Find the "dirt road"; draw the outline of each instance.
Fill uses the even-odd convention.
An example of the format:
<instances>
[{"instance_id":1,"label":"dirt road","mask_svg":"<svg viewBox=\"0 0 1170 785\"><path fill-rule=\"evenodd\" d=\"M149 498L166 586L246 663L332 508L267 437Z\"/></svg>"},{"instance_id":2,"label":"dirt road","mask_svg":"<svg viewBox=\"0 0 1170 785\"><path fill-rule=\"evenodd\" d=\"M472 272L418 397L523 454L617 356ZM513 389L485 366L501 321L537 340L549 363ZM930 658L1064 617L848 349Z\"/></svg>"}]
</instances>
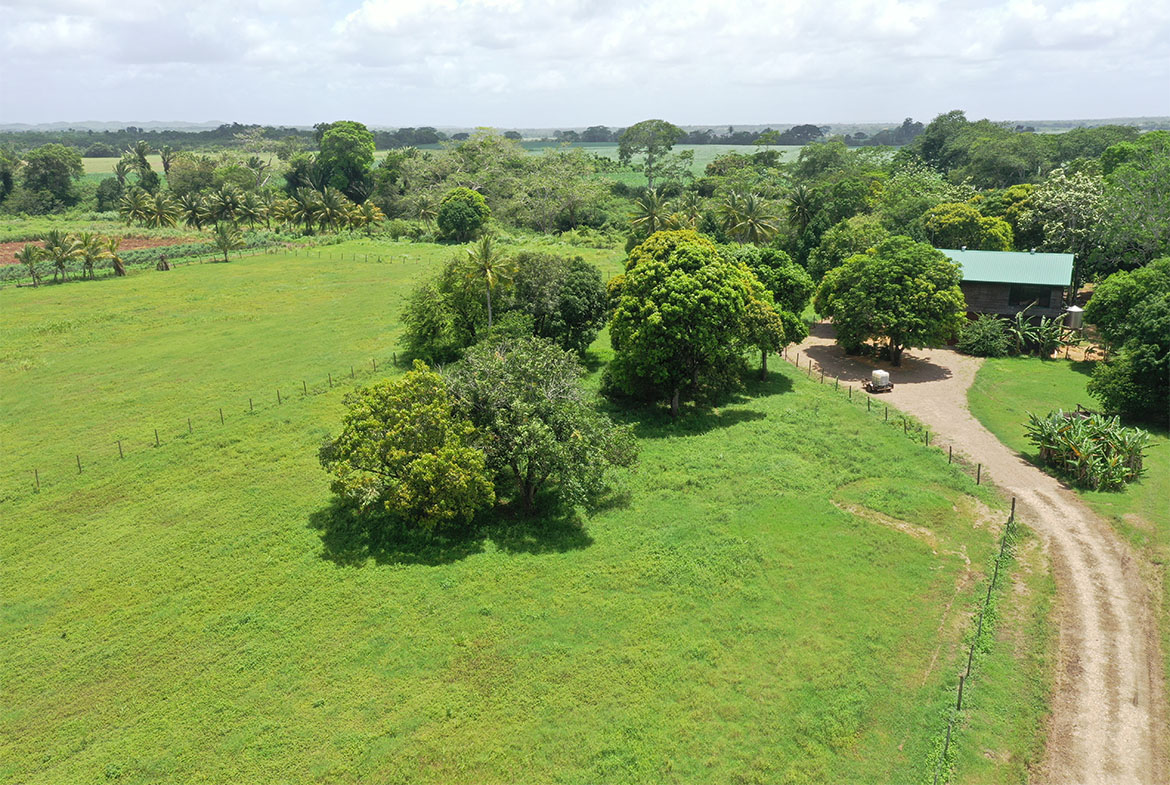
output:
<instances>
[{"instance_id":1,"label":"dirt road","mask_svg":"<svg viewBox=\"0 0 1170 785\"><path fill-rule=\"evenodd\" d=\"M1043 537L1054 570L1058 596L1058 667L1044 763L1036 778L1051 785L1126 785L1130 783L1160 785L1170 782L1165 690L1153 598L1139 575L1139 565L1130 548L1067 487L1030 465L996 438L969 413L966 395L981 361L947 349L907 352L901 368L891 369L896 388L882 399L928 424L939 436L935 443L948 443L982 465L997 486L1017 498L1019 519ZM833 344L831 325L819 325L801 346L789 349L815 362L843 382L861 383L876 365L871 361L847 357Z\"/></svg>"}]
</instances>

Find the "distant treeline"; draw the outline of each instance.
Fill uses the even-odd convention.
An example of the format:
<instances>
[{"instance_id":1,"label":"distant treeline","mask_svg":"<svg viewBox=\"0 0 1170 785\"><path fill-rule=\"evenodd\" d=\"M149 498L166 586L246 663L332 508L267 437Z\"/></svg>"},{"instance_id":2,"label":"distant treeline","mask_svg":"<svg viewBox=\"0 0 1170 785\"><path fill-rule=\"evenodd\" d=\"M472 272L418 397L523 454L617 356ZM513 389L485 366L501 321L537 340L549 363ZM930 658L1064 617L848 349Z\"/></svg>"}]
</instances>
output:
<instances>
[{"instance_id":1,"label":"distant treeline","mask_svg":"<svg viewBox=\"0 0 1170 785\"><path fill-rule=\"evenodd\" d=\"M117 157L141 140L145 141L155 150L168 146L175 150L200 151L241 145L240 137L253 135L256 129L262 129L264 139L275 142L296 139L304 149L316 149L320 140L322 123L311 129L276 126L262 126L231 123L209 130L148 130L132 126L118 130L48 130L0 131L0 146L20 152L54 142L77 149L84 157ZM708 129L690 130L678 143L685 145L802 145L837 137L850 146L875 145L903 146L922 133L923 125L908 118L900 126L882 130L870 137L862 132L840 137L828 136L829 127L802 123L784 130L737 130L731 125L724 134ZM376 149L383 150L434 145L447 141L464 141L470 137L469 133L448 134L433 127L406 127L391 131L377 130L373 132ZM547 141L616 144L625 129L597 125L581 131L573 130L556 131ZM521 136L517 131L507 131L505 137L519 140Z\"/></svg>"}]
</instances>

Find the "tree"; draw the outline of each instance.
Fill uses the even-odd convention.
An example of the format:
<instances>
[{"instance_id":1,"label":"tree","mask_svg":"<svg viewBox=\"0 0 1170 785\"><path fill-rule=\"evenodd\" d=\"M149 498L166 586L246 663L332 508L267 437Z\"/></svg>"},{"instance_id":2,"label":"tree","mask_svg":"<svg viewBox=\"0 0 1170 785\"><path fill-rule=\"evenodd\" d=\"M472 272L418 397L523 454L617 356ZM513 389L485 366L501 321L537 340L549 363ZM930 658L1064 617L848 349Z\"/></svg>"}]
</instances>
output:
<instances>
[{"instance_id":1,"label":"tree","mask_svg":"<svg viewBox=\"0 0 1170 785\"><path fill-rule=\"evenodd\" d=\"M776 235L778 228L775 215L770 204L754 193L742 194L732 192L725 203L725 230L730 237L742 243L763 244L769 241Z\"/></svg>"},{"instance_id":2,"label":"tree","mask_svg":"<svg viewBox=\"0 0 1170 785\"><path fill-rule=\"evenodd\" d=\"M53 265L55 283L59 275L62 281L67 280L68 264L82 256L82 248L75 238L58 230L51 230L46 235L43 250L44 257Z\"/></svg>"},{"instance_id":3,"label":"tree","mask_svg":"<svg viewBox=\"0 0 1170 785\"><path fill-rule=\"evenodd\" d=\"M1165 425L1170 417L1170 257L1163 257L1133 271L1118 271L1098 285L1085 310L1085 320L1096 325L1105 339L1117 352L1113 360L1098 365L1089 383L1089 392L1099 399L1107 409L1133 418L1148 420Z\"/></svg>"},{"instance_id":4,"label":"tree","mask_svg":"<svg viewBox=\"0 0 1170 785\"><path fill-rule=\"evenodd\" d=\"M351 226L357 229L364 229L367 237L372 236L374 227L381 223L385 220L385 216L381 209L379 208L370 201L366 201L351 212L350 220Z\"/></svg>"},{"instance_id":5,"label":"tree","mask_svg":"<svg viewBox=\"0 0 1170 785\"><path fill-rule=\"evenodd\" d=\"M723 251L729 259L750 269L770 296L772 308L779 320L782 328L777 345L768 345L767 334L773 327L766 312L754 315L757 332L761 332L766 338L752 342L761 349L761 379L767 379L767 359L769 351L778 351L787 343L799 342L807 336L807 327L801 316L812 298L816 287L810 275L783 250L750 246L738 246Z\"/></svg>"},{"instance_id":6,"label":"tree","mask_svg":"<svg viewBox=\"0 0 1170 785\"><path fill-rule=\"evenodd\" d=\"M502 280L506 281L510 278L511 267L505 254L498 247L494 245L490 236L485 235L480 241L467 251L467 278L482 283L486 297L487 327L492 328L492 289Z\"/></svg>"},{"instance_id":7,"label":"tree","mask_svg":"<svg viewBox=\"0 0 1170 785\"><path fill-rule=\"evenodd\" d=\"M476 512L494 503L494 493L484 454L476 447L480 437L469 419L455 411L454 401L443 378L418 360L411 370L398 379L375 384L346 395L341 434L334 439L326 439L319 452L320 463L332 476L331 489L365 514L375 509L383 509L428 532L450 524L471 522Z\"/></svg>"},{"instance_id":8,"label":"tree","mask_svg":"<svg viewBox=\"0 0 1170 785\"><path fill-rule=\"evenodd\" d=\"M164 172L164 175L168 177L168 184L172 164L175 160L177 153L170 145L164 145L159 148L159 153Z\"/></svg>"},{"instance_id":9,"label":"tree","mask_svg":"<svg viewBox=\"0 0 1170 785\"><path fill-rule=\"evenodd\" d=\"M746 266L722 257L714 243L692 230L658 232L629 252L625 274L610 282L611 300L614 305L609 335L616 355L606 372L605 388L617 393L669 400L672 416L679 415L682 395L698 396L705 389L721 392L736 383L743 368L742 356L746 348L759 345L752 339L766 336L769 349L775 346L775 335L752 329L770 306L770 296Z\"/></svg>"},{"instance_id":10,"label":"tree","mask_svg":"<svg viewBox=\"0 0 1170 785\"><path fill-rule=\"evenodd\" d=\"M225 263L229 261L228 253L233 250L242 249L245 244L243 236L239 229L232 223L220 222L215 225L212 236L212 240L217 249L223 253Z\"/></svg>"},{"instance_id":11,"label":"tree","mask_svg":"<svg viewBox=\"0 0 1170 785\"><path fill-rule=\"evenodd\" d=\"M1131 269L1145 264L1153 259L1170 254L1170 148L1159 151L1156 147L1152 151L1116 167L1106 178L1105 197L1105 220L1102 227L1103 257L1097 265L1097 272L1106 274L1118 269ZM1170 133L1163 136L1170 141Z\"/></svg>"},{"instance_id":12,"label":"tree","mask_svg":"<svg viewBox=\"0 0 1170 785\"><path fill-rule=\"evenodd\" d=\"M1045 247L1050 251L1073 253L1075 258L1074 291L1078 289L1098 240L1101 222L1104 217L1104 184L1102 178L1080 172L1070 174L1058 168L1040 185L1033 190L1027 200L1031 210L1030 221L1042 228Z\"/></svg>"},{"instance_id":13,"label":"tree","mask_svg":"<svg viewBox=\"0 0 1170 785\"><path fill-rule=\"evenodd\" d=\"M885 240L869 252L852 256L844 265L827 272L816 294L816 310L832 319L837 331L837 340L848 349L858 347L868 338L886 339L893 365L900 365L904 348L940 344L956 335L964 322L965 301L959 286L960 267L939 251L904 236L895 236Z\"/></svg>"},{"instance_id":14,"label":"tree","mask_svg":"<svg viewBox=\"0 0 1170 785\"><path fill-rule=\"evenodd\" d=\"M935 247L952 249L967 248L974 250L1007 251L1013 248L1013 236L1011 226L1003 219L983 216L974 206L964 203L943 203L930 208L923 214L923 224L927 237Z\"/></svg>"},{"instance_id":15,"label":"tree","mask_svg":"<svg viewBox=\"0 0 1170 785\"><path fill-rule=\"evenodd\" d=\"M809 255L808 272L817 281L821 280L828 271L843 264L848 258L856 254L865 252L887 238L889 234L877 216L869 215L857 215L840 222L829 229L821 236L820 243Z\"/></svg>"},{"instance_id":16,"label":"tree","mask_svg":"<svg viewBox=\"0 0 1170 785\"><path fill-rule=\"evenodd\" d=\"M648 188L653 189L660 162L685 135L684 131L671 123L658 119L650 119L635 124L624 131L620 136L618 153L620 162L629 166L634 156L642 156L642 167L647 179Z\"/></svg>"},{"instance_id":17,"label":"tree","mask_svg":"<svg viewBox=\"0 0 1170 785\"><path fill-rule=\"evenodd\" d=\"M105 256L110 259L114 272L115 276L121 277L126 275L126 272L123 261L118 252L120 248L121 238L111 236L105 238Z\"/></svg>"},{"instance_id":18,"label":"tree","mask_svg":"<svg viewBox=\"0 0 1170 785\"><path fill-rule=\"evenodd\" d=\"M470 240L479 234L490 216L491 212L483 196L475 191L464 187L457 187L447 192L440 201L436 218L440 235L444 240L462 243Z\"/></svg>"},{"instance_id":19,"label":"tree","mask_svg":"<svg viewBox=\"0 0 1170 785\"><path fill-rule=\"evenodd\" d=\"M27 191L34 192L43 191L51 195L52 199L66 206L73 206L79 199L75 184L84 174L84 166L80 155L76 149L54 143L39 147L24 154L24 164L20 171L23 186Z\"/></svg>"},{"instance_id":20,"label":"tree","mask_svg":"<svg viewBox=\"0 0 1170 785\"><path fill-rule=\"evenodd\" d=\"M562 505L590 507L600 499L607 487L612 468L629 466L636 460L636 443L629 427L616 427L590 404L580 381L584 371L574 355L541 338L528 337L478 345L467 352L463 361L452 368L448 382L461 412L466 414L483 435L482 443L488 467L511 481L526 512L534 512L539 492L547 487Z\"/></svg>"},{"instance_id":21,"label":"tree","mask_svg":"<svg viewBox=\"0 0 1170 785\"><path fill-rule=\"evenodd\" d=\"M23 248L17 251L14 255L18 262L25 266L33 283L34 288L39 286L40 278L40 272L38 264L42 257L42 249L32 244L25 244Z\"/></svg>"},{"instance_id":22,"label":"tree","mask_svg":"<svg viewBox=\"0 0 1170 785\"><path fill-rule=\"evenodd\" d=\"M645 193L634 200L634 211L630 222L637 236L646 237L664 228L664 222L669 211L666 201L655 189L649 188Z\"/></svg>"},{"instance_id":23,"label":"tree","mask_svg":"<svg viewBox=\"0 0 1170 785\"><path fill-rule=\"evenodd\" d=\"M604 325L608 309L607 295L600 271L580 257L570 259L536 252L522 252L514 258L514 307L531 316L534 334L553 341L564 349L583 354Z\"/></svg>"},{"instance_id":24,"label":"tree","mask_svg":"<svg viewBox=\"0 0 1170 785\"><path fill-rule=\"evenodd\" d=\"M364 124L354 121L338 121L328 125L321 138L317 165L328 174L329 184L341 190L349 197L359 201L365 201L360 196L363 187L371 176L370 172L374 161L375 145L373 135Z\"/></svg>"},{"instance_id":25,"label":"tree","mask_svg":"<svg viewBox=\"0 0 1170 785\"><path fill-rule=\"evenodd\" d=\"M91 232L81 232L76 239L80 250L78 255L82 262L83 278L95 279L95 271L97 263L108 257L106 244L104 238Z\"/></svg>"},{"instance_id":26,"label":"tree","mask_svg":"<svg viewBox=\"0 0 1170 785\"><path fill-rule=\"evenodd\" d=\"M131 186L118 202L118 210L121 217L128 226L132 223L144 223L150 213L151 201L148 194L136 186Z\"/></svg>"},{"instance_id":27,"label":"tree","mask_svg":"<svg viewBox=\"0 0 1170 785\"><path fill-rule=\"evenodd\" d=\"M180 215L179 207L174 202L165 192L160 192L153 195L148 204L144 222L148 227L161 228L174 227Z\"/></svg>"},{"instance_id":28,"label":"tree","mask_svg":"<svg viewBox=\"0 0 1170 785\"><path fill-rule=\"evenodd\" d=\"M124 188L115 177L110 177L102 180L98 185L96 192L96 208L98 212L104 212L117 209L118 202L121 198L124 192Z\"/></svg>"}]
</instances>

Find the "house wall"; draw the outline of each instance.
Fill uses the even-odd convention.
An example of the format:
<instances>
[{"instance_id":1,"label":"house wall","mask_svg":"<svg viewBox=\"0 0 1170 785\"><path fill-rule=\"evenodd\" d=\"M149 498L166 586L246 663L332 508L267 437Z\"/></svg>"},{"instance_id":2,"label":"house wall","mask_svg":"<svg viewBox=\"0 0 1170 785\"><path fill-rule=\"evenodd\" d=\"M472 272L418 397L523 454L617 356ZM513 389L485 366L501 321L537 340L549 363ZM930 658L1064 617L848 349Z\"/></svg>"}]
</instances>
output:
<instances>
[{"instance_id":1,"label":"house wall","mask_svg":"<svg viewBox=\"0 0 1170 785\"><path fill-rule=\"evenodd\" d=\"M963 281L960 286L966 300L968 312L978 314L987 313L1011 316L1022 310L1024 306L1010 305L1011 285L1006 283ZM1062 313L1063 297L1063 287L1050 287L1047 302L1041 301L1030 309L1029 314L1052 317Z\"/></svg>"}]
</instances>

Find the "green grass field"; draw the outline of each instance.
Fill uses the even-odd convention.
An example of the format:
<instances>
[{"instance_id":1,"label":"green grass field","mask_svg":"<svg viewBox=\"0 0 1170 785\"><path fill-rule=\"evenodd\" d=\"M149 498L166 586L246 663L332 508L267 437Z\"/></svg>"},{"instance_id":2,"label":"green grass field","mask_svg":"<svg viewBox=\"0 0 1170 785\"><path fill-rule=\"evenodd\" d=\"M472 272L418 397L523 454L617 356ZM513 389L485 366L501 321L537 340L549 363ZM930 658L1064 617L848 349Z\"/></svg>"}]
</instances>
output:
<instances>
[{"instance_id":1,"label":"green grass field","mask_svg":"<svg viewBox=\"0 0 1170 785\"><path fill-rule=\"evenodd\" d=\"M121 157L100 157L96 158L84 157L82 161L86 175L112 175L115 167ZM161 157L157 154L152 154L146 157L153 169L161 175L163 171Z\"/></svg>"},{"instance_id":2,"label":"green grass field","mask_svg":"<svg viewBox=\"0 0 1170 785\"><path fill-rule=\"evenodd\" d=\"M591 518L516 519L500 513L465 535L426 541L381 538L339 520L315 454L322 437L338 426L345 389L385 374L401 330L396 319L410 286L453 252L440 246L356 242L324 249L321 257L273 255L61 286L0 291L1 503L7 534L0 546L0 782L305 782L928 782L925 754L951 702L970 620L1003 514L991 492L826 385L811 383L785 363L728 405L672 422L661 411L619 412L641 438L642 463L607 509ZM987 684L1000 712L972 729L983 781L1017 769L1035 742L996 723L1023 697ZM616 272L618 252L563 247ZM591 385L609 353L603 336L593 348ZM982 675L971 685L971 701L985 688Z\"/></svg>"},{"instance_id":3,"label":"green grass field","mask_svg":"<svg viewBox=\"0 0 1170 785\"><path fill-rule=\"evenodd\" d=\"M1091 409L1098 405L1088 394L1085 387L1094 364L1059 360L1045 361L1034 358L1004 358L985 361L969 394L970 411L1005 444L1032 460L1036 461L1036 451L1025 435L1027 412L1043 414L1058 408L1072 410L1079 404ZM1170 608L1170 483L1170 433L1154 431L1153 445L1146 455L1144 476L1121 492L1078 491L1081 497L1099 514L1108 519L1124 537L1145 554L1158 573L1154 583L1161 586L1163 608ZM1163 649L1170 676L1170 619L1162 613Z\"/></svg>"}]
</instances>

